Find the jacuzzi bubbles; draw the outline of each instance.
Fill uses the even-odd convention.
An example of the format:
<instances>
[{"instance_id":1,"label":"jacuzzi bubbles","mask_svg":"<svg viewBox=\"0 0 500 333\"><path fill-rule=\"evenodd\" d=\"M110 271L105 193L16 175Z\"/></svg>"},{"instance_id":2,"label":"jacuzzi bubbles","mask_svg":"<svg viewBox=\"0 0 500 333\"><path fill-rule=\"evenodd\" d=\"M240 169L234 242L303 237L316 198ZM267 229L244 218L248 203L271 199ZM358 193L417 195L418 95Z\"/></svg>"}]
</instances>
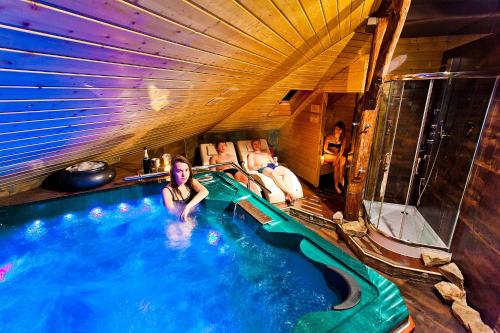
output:
<instances>
[{"instance_id":1,"label":"jacuzzi bubbles","mask_svg":"<svg viewBox=\"0 0 500 333\"><path fill-rule=\"evenodd\" d=\"M45 227L44 228L44 224L41 220L37 220L27 227L25 234L26 238L30 240L37 240L41 238L47 231Z\"/></svg>"},{"instance_id":2,"label":"jacuzzi bubbles","mask_svg":"<svg viewBox=\"0 0 500 333\"><path fill-rule=\"evenodd\" d=\"M102 208L98 207L96 207L91 210L89 214L89 217L93 219L99 219L103 217L104 216L104 212Z\"/></svg>"},{"instance_id":3,"label":"jacuzzi bubbles","mask_svg":"<svg viewBox=\"0 0 500 333\"><path fill-rule=\"evenodd\" d=\"M125 203L121 203L118 205L118 209L121 213L125 213L129 212L130 208L131 207L127 204Z\"/></svg>"},{"instance_id":4,"label":"jacuzzi bubbles","mask_svg":"<svg viewBox=\"0 0 500 333\"><path fill-rule=\"evenodd\" d=\"M218 243L220 239L220 234L217 232L213 230L210 230L207 237L208 243L213 246L216 246Z\"/></svg>"}]
</instances>

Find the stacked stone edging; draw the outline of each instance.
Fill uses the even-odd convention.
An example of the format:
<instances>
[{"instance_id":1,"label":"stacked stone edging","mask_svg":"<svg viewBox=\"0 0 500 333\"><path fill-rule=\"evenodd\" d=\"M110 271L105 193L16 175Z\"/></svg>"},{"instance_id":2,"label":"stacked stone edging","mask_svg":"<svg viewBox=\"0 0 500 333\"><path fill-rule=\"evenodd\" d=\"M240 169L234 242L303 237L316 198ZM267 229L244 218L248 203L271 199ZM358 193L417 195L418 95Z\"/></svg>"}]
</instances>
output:
<instances>
[{"instance_id":1,"label":"stacked stone edging","mask_svg":"<svg viewBox=\"0 0 500 333\"><path fill-rule=\"evenodd\" d=\"M423 249L421 255L424 265L428 267L435 266L439 266L438 269L449 282L442 281L434 285L437 290L443 299L448 302L452 302L451 309L453 314L462 325L471 333L493 333L493 330L483 322L478 311L475 310L468 305L466 299L466 294L464 286L464 279L460 270L456 264L451 262L452 254L444 251L427 249Z\"/></svg>"}]
</instances>

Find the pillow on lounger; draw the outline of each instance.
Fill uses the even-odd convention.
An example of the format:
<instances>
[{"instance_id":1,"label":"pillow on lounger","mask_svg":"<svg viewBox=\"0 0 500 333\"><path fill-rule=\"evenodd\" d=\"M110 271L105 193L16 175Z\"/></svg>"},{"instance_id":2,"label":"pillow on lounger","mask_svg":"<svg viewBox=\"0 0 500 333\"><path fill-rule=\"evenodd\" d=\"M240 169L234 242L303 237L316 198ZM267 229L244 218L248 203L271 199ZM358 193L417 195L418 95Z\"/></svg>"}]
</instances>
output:
<instances>
[{"instance_id":1,"label":"pillow on lounger","mask_svg":"<svg viewBox=\"0 0 500 333\"><path fill-rule=\"evenodd\" d=\"M207 147L207 155L210 156L217 155L217 152L214 145L212 144L207 144L206 149Z\"/></svg>"},{"instance_id":2,"label":"pillow on lounger","mask_svg":"<svg viewBox=\"0 0 500 333\"><path fill-rule=\"evenodd\" d=\"M252 146L251 142L247 142L245 145L247 150L247 152L253 152L254 150Z\"/></svg>"}]
</instances>

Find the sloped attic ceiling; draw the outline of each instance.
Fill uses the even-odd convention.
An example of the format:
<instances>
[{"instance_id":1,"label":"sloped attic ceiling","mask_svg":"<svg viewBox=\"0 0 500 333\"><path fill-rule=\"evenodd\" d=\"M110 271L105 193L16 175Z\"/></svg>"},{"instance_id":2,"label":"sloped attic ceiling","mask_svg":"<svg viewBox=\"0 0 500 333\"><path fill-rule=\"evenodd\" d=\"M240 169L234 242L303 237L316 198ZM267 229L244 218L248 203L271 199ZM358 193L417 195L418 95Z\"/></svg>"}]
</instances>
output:
<instances>
[{"instance_id":1,"label":"sloped attic ceiling","mask_svg":"<svg viewBox=\"0 0 500 333\"><path fill-rule=\"evenodd\" d=\"M88 0L82 1L68 0L36 1L0 0L0 192L5 193L10 185L36 179L73 162L97 157L106 159L139 151L144 146L158 146L210 130L237 110L244 111L247 104L268 89L278 84L280 92L294 87L294 79L283 80L300 67L318 57L312 76L320 77L337 59L347 45L366 40L365 36L357 37L352 33L376 8L380 0L137 0ZM253 127L278 128L283 122L282 115L264 124L254 122ZM360 56L355 52L337 64L336 72L346 67Z\"/></svg>"},{"instance_id":2,"label":"sloped attic ceiling","mask_svg":"<svg viewBox=\"0 0 500 333\"><path fill-rule=\"evenodd\" d=\"M273 112L284 95L291 89L312 91L318 89L325 92L362 92L365 81L365 75L368 65L372 34L357 32L345 37L334 45L288 75L257 96L253 100L234 112L214 127L210 131L229 131L248 128L270 129L279 128L289 119L290 115L280 115Z\"/></svg>"}]
</instances>

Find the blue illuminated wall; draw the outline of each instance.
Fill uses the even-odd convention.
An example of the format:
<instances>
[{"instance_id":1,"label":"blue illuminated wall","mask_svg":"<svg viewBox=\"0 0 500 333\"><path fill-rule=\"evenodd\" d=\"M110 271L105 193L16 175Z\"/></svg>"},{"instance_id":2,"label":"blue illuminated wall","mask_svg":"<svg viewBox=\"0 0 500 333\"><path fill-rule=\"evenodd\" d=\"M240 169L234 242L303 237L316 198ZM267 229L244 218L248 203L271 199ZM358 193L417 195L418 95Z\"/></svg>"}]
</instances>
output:
<instances>
[{"instance_id":1,"label":"blue illuminated wall","mask_svg":"<svg viewBox=\"0 0 500 333\"><path fill-rule=\"evenodd\" d=\"M18 191L23 186L37 185L49 173L78 161L93 159L114 160L120 156L139 152L143 146L156 147L206 132L257 97L261 93L310 60L321 54L332 62L350 41L355 47L346 52L338 71L346 67L360 56L357 50L369 44L370 34L363 35L362 40L356 40L351 32L376 8L372 8L373 0L361 1L356 7L334 8L330 6L303 6L298 3L280 2L273 6L269 3L226 1L137 0L133 1L103 0L50 0L44 1L0 0L0 197ZM264 110L253 124L238 120L248 128L269 130L278 128L288 116L273 116ZM309 89L313 89L330 64L313 65L314 78L306 72ZM279 88L285 92L293 88L294 79ZM279 101L280 92L275 99L266 102L271 109ZM358 9L356 18L351 18L350 12ZM339 24L338 15L344 18L344 25ZM343 39L341 47L336 44Z\"/></svg>"}]
</instances>

